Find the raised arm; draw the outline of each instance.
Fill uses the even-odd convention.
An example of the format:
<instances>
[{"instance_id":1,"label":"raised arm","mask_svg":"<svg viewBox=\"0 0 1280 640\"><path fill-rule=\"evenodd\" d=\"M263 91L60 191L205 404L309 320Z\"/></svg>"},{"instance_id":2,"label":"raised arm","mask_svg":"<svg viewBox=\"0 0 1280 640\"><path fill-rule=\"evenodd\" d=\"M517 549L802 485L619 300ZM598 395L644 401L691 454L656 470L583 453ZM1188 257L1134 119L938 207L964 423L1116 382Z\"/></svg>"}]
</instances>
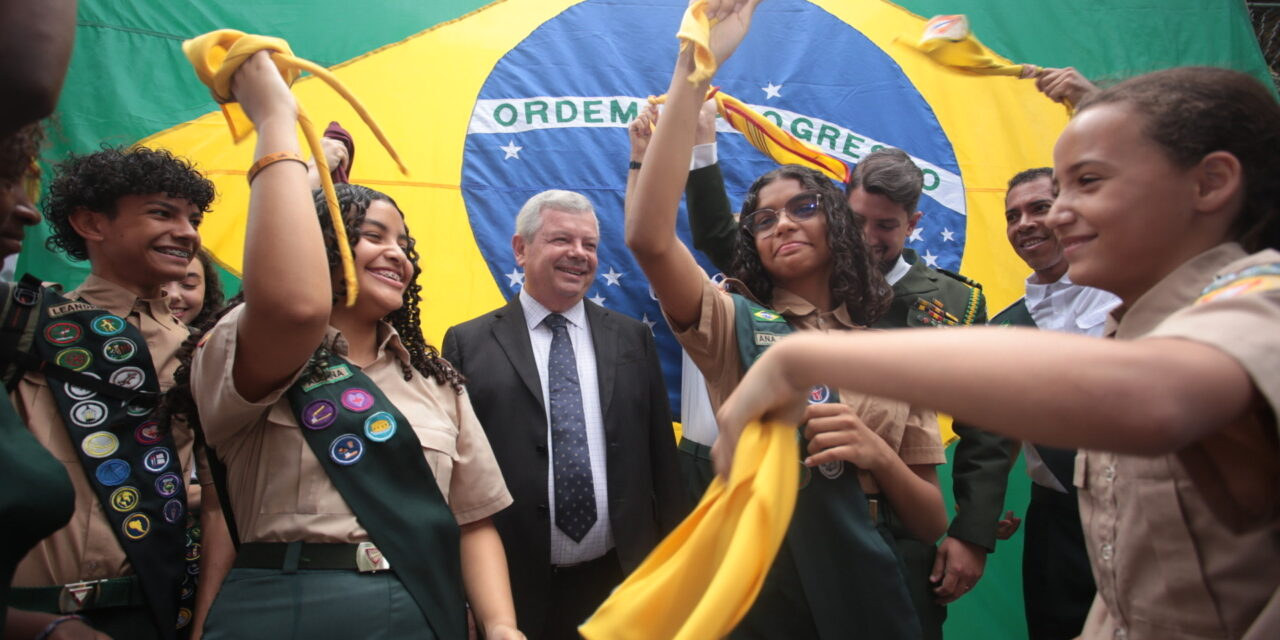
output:
<instances>
[{"instance_id":1,"label":"raised arm","mask_svg":"<svg viewBox=\"0 0 1280 640\"><path fill-rule=\"evenodd\" d=\"M265 166L252 182L245 245L243 290L245 299L243 315L239 323L233 376L237 391L248 401L257 401L282 385L304 364L322 340L332 306L332 284L321 231L307 179L307 168L303 162L279 161ZM256 54L239 69L233 81L233 93L259 132L254 161L279 152L298 154L300 148L296 132L297 104L265 51Z\"/></svg>"},{"instance_id":2,"label":"raised arm","mask_svg":"<svg viewBox=\"0 0 1280 640\"><path fill-rule=\"evenodd\" d=\"M680 242L675 232L678 207L688 173L699 109L705 100L710 80L693 85L686 79L694 69L692 47L688 47L677 58L659 128L655 130L645 153L645 161L636 178L634 192L627 195L626 242L649 280L665 312L679 328L689 327L700 317L701 279L705 277L688 248ZM745 35L757 0L745 2L708 2L708 14L720 18L711 31L711 44L716 60L723 64Z\"/></svg>"}]
</instances>

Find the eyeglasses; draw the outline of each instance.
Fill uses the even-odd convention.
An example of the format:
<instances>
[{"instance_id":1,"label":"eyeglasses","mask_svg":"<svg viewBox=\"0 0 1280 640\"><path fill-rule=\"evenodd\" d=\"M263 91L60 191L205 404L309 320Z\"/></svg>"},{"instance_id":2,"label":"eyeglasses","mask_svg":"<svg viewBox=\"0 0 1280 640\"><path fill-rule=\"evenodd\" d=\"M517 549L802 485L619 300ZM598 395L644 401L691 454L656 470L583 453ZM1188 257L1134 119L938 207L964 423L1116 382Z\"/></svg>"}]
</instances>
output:
<instances>
[{"instance_id":1,"label":"eyeglasses","mask_svg":"<svg viewBox=\"0 0 1280 640\"><path fill-rule=\"evenodd\" d=\"M807 220L822 212L820 194L816 192L803 192L789 199L782 209L759 209L750 213L742 219L742 229L749 235L756 238L766 238L773 234L784 212L793 222L799 222Z\"/></svg>"}]
</instances>

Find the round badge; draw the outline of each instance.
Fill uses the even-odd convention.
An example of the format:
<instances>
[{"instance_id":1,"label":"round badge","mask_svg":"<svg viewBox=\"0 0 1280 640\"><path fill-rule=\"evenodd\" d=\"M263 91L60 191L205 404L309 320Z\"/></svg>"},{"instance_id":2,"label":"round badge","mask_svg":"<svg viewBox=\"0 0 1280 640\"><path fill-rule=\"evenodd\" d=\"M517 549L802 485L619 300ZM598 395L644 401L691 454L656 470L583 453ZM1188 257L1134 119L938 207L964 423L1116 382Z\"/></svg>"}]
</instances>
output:
<instances>
[{"instance_id":1,"label":"round badge","mask_svg":"<svg viewBox=\"0 0 1280 640\"><path fill-rule=\"evenodd\" d=\"M105 314L96 318L90 322L90 328L99 335L104 336L114 336L125 330L125 320L115 315Z\"/></svg>"},{"instance_id":2,"label":"round badge","mask_svg":"<svg viewBox=\"0 0 1280 640\"><path fill-rule=\"evenodd\" d=\"M189 562L197 561L201 556L201 547L200 543L192 543L186 548L185 555L185 560Z\"/></svg>"},{"instance_id":3,"label":"round badge","mask_svg":"<svg viewBox=\"0 0 1280 640\"><path fill-rule=\"evenodd\" d=\"M165 473L157 478L155 482L155 488L158 494L163 497L168 498L176 495L182 487L182 482L178 475L174 473Z\"/></svg>"},{"instance_id":4,"label":"round badge","mask_svg":"<svg viewBox=\"0 0 1280 640\"><path fill-rule=\"evenodd\" d=\"M128 338L122 337L117 337L110 339L104 343L103 350L103 354L110 362L117 363L121 363L127 361L133 357L137 351L137 344Z\"/></svg>"},{"instance_id":5,"label":"round badge","mask_svg":"<svg viewBox=\"0 0 1280 640\"><path fill-rule=\"evenodd\" d=\"M82 330L80 326L72 322L68 322L64 321L51 324L46 329L44 335L46 340L50 343L56 345L63 346L72 344L78 341L82 335Z\"/></svg>"},{"instance_id":6,"label":"round badge","mask_svg":"<svg viewBox=\"0 0 1280 640\"><path fill-rule=\"evenodd\" d=\"M337 408L333 402L326 400L316 400L306 405L300 415L300 423L311 430L321 430L331 425L337 419Z\"/></svg>"},{"instance_id":7,"label":"round badge","mask_svg":"<svg viewBox=\"0 0 1280 640\"><path fill-rule=\"evenodd\" d=\"M192 613L191 609L185 607L179 608L176 625L176 629L180 629L185 628L191 621L192 617Z\"/></svg>"},{"instance_id":8,"label":"round badge","mask_svg":"<svg viewBox=\"0 0 1280 640\"><path fill-rule=\"evenodd\" d=\"M166 522L173 524L178 522L182 517L185 510L181 500L177 499L171 499L165 503L162 509L162 514Z\"/></svg>"},{"instance_id":9,"label":"round badge","mask_svg":"<svg viewBox=\"0 0 1280 640\"><path fill-rule=\"evenodd\" d=\"M180 600L186 600L190 599L194 596L195 590L195 584L190 584L188 580L184 580L184 583L181 588L180 593Z\"/></svg>"},{"instance_id":10,"label":"round badge","mask_svg":"<svg viewBox=\"0 0 1280 640\"><path fill-rule=\"evenodd\" d=\"M799 463L800 469L799 489L803 489L807 487L810 482L812 477L812 470L802 462Z\"/></svg>"},{"instance_id":11,"label":"round badge","mask_svg":"<svg viewBox=\"0 0 1280 640\"><path fill-rule=\"evenodd\" d=\"M820 464L818 468L821 474L825 477L833 480L840 477L843 474L845 465L843 461L837 460Z\"/></svg>"},{"instance_id":12,"label":"round badge","mask_svg":"<svg viewBox=\"0 0 1280 640\"><path fill-rule=\"evenodd\" d=\"M126 517L122 525L122 530L125 536L132 540L138 540L143 538L149 533L151 526L150 520L144 513L134 513Z\"/></svg>"},{"instance_id":13,"label":"round badge","mask_svg":"<svg viewBox=\"0 0 1280 640\"><path fill-rule=\"evenodd\" d=\"M112 384L129 389L137 389L141 387L145 381L145 374L141 368L134 366L129 366L120 368L111 374L109 380Z\"/></svg>"},{"instance_id":14,"label":"round badge","mask_svg":"<svg viewBox=\"0 0 1280 640\"><path fill-rule=\"evenodd\" d=\"M75 400L83 400L94 396L97 393L88 389L76 386L69 382L64 384L64 392L70 397ZM82 374L96 379L100 379L99 375L89 372L85 372Z\"/></svg>"},{"instance_id":15,"label":"round badge","mask_svg":"<svg viewBox=\"0 0 1280 640\"><path fill-rule=\"evenodd\" d=\"M384 442L390 439L395 433L397 428L397 424L393 416L389 413L384 411L380 411L368 417L364 424L364 432L366 437L373 442Z\"/></svg>"},{"instance_id":16,"label":"round badge","mask_svg":"<svg viewBox=\"0 0 1280 640\"><path fill-rule=\"evenodd\" d=\"M808 400L808 404L819 404L827 402L831 396L831 392L828 386L822 385L817 385L812 387L809 393Z\"/></svg>"},{"instance_id":17,"label":"round badge","mask_svg":"<svg viewBox=\"0 0 1280 640\"><path fill-rule=\"evenodd\" d=\"M137 489L131 486L122 486L117 489L110 495L109 500L110 506L115 510L119 512L127 512L132 511L138 506L141 496Z\"/></svg>"},{"instance_id":18,"label":"round badge","mask_svg":"<svg viewBox=\"0 0 1280 640\"><path fill-rule=\"evenodd\" d=\"M81 447L87 456L94 458L105 458L115 453L119 447L119 442L117 437L113 434L107 431L100 431L89 434L82 442Z\"/></svg>"},{"instance_id":19,"label":"round badge","mask_svg":"<svg viewBox=\"0 0 1280 640\"><path fill-rule=\"evenodd\" d=\"M138 443L144 445L153 445L158 443L162 440L162 436L158 422L153 420L149 420L138 425L135 430L135 438Z\"/></svg>"},{"instance_id":20,"label":"round badge","mask_svg":"<svg viewBox=\"0 0 1280 640\"><path fill-rule=\"evenodd\" d=\"M81 371L89 366L92 362L92 355L88 350L82 347L71 347L59 351L54 357L54 363L59 366L76 371Z\"/></svg>"},{"instance_id":21,"label":"round badge","mask_svg":"<svg viewBox=\"0 0 1280 640\"><path fill-rule=\"evenodd\" d=\"M341 396L341 403L347 409L354 412L363 412L371 408L374 403L374 399L371 393L363 389L357 388L352 388L343 392Z\"/></svg>"},{"instance_id":22,"label":"round badge","mask_svg":"<svg viewBox=\"0 0 1280 640\"><path fill-rule=\"evenodd\" d=\"M171 461L171 453L168 448L162 447L155 447L148 450L144 455L144 468L151 473L159 473L168 467Z\"/></svg>"},{"instance_id":23,"label":"round badge","mask_svg":"<svg viewBox=\"0 0 1280 640\"><path fill-rule=\"evenodd\" d=\"M80 427L91 428L101 425L108 418L108 408L104 403L96 400L84 400L73 405L69 413L72 423Z\"/></svg>"},{"instance_id":24,"label":"round badge","mask_svg":"<svg viewBox=\"0 0 1280 640\"><path fill-rule=\"evenodd\" d=\"M194 576L198 575L200 572L200 564L197 562L193 562L191 563L186 563L186 570L189 575Z\"/></svg>"},{"instance_id":25,"label":"round badge","mask_svg":"<svg viewBox=\"0 0 1280 640\"><path fill-rule=\"evenodd\" d=\"M120 459L112 459L106 461L99 465L95 472L95 476L99 483L105 486L116 486L121 484L127 480L131 472L131 467L127 461Z\"/></svg>"},{"instance_id":26,"label":"round badge","mask_svg":"<svg viewBox=\"0 0 1280 640\"><path fill-rule=\"evenodd\" d=\"M346 466L354 464L364 455L364 443L359 437L353 434L345 434L338 437L331 443L330 450L331 459L337 464Z\"/></svg>"},{"instance_id":27,"label":"round badge","mask_svg":"<svg viewBox=\"0 0 1280 640\"><path fill-rule=\"evenodd\" d=\"M126 406L126 413L130 416L138 417L147 415L151 412L152 408L142 404L135 404L131 403Z\"/></svg>"}]
</instances>

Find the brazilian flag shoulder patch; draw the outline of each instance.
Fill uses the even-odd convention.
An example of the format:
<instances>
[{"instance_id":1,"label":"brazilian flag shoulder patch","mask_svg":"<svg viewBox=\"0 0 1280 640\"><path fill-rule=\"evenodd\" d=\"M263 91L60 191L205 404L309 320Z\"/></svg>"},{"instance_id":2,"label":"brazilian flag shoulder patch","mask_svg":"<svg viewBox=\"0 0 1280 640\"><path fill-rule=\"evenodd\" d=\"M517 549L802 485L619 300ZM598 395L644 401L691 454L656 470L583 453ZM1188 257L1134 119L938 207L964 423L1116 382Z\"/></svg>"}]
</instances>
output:
<instances>
[{"instance_id":1,"label":"brazilian flag shoulder patch","mask_svg":"<svg viewBox=\"0 0 1280 640\"><path fill-rule=\"evenodd\" d=\"M752 316L761 321L768 322L784 323L787 321L781 315L765 309L760 309L753 312Z\"/></svg>"},{"instance_id":2,"label":"brazilian flag shoulder patch","mask_svg":"<svg viewBox=\"0 0 1280 640\"><path fill-rule=\"evenodd\" d=\"M1201 304L1251 294L1280 289L1280 263L1269 263L1250 267L1234 273L1220 276L1202 291L1201 296L1197 299L1196 304Z\"/></svg>"}]
</instances>

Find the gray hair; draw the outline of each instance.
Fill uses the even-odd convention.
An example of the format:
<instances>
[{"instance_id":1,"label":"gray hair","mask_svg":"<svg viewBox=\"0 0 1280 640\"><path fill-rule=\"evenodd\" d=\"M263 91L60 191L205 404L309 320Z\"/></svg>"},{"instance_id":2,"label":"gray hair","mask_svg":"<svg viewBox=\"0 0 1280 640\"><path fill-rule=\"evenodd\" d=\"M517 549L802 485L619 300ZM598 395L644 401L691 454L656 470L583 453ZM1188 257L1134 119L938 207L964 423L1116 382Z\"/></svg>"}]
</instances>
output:
<instances>
[{"instance_id":1,"label":"gray hair","mask_svg":"<svg viewBox=\"0 0 1280 640\"><path fill-rule=\"evenodd\" d=\"M598 227L598 223L591 201L582 194L565 190L552 189L534 195L522 206L516 218L515 225L516 233L529 243L543 223L543 213L547 208L570 213L582 213L589 214Z\"/></svg>"},{"instance_id":2,"label":"gray hair","mask_svg":"<svg viewBox=\"0 0 1280 640\"><path fill-rule=\"evenodd\" d=\"M905 152L894 148L885 148L872 152L856 165L846 189L846 196L860 186L868 193L879 194L905 209L909 216L916 212L923 185L923 173Z\"/></svg>"}]
</instances>

